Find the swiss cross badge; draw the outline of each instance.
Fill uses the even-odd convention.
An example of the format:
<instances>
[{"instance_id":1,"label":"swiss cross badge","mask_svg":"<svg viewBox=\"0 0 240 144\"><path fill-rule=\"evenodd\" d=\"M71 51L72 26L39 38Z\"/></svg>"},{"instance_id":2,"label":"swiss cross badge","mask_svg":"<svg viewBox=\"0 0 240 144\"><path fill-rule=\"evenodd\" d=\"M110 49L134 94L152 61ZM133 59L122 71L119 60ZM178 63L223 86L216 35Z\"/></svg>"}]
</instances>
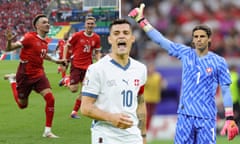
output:
<instances>
[{"instance_id":1,"label":"swiss cross badge","mask_svg":"<svg viewBox=\"0 0 240 144\"><path fill-rule=\"evenodd\" d=\"M208 68L206 69L207 73L211 73L212 72L212 68Z\"/></svg>"},{"instance_id":2,"label":"swiss cross badge","mask_svg":"<svg viewBox=\"0 0 240 144\"><path fill-rule=\"evenodd\" d=\"M139 79L135 79L134 82L134 86L139 86Z\"/></svg>"}]
</instances>

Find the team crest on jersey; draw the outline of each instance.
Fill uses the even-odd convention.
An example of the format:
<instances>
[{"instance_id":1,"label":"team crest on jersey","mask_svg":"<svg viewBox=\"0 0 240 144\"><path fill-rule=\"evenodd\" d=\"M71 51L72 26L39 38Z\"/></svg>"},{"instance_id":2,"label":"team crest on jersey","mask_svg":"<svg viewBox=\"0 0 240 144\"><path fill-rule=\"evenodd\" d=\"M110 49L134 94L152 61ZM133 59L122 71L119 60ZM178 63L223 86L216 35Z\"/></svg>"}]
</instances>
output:
<instances>
[{"instance_id":1,"label":"team crest on jersey","mask_svg":"<svg viewBox=\"0 0 240 144\"><path fill-rule=\"evenodd\" d=\"M207 74L208 73L211 73L212 71L212 67L211 69L210 67L206 69Z\"/></svg>"},{"instance_id":2,"label":"team crest on jersey","mask_svg":"<svg viewBox=\"0 0 240 144\"><path fill-rule=\"evenodd\" d=\"M139 79L135 79L134 82L134 86L139 86L140 79L139 81Z\"/></svg>"}]
</instances>

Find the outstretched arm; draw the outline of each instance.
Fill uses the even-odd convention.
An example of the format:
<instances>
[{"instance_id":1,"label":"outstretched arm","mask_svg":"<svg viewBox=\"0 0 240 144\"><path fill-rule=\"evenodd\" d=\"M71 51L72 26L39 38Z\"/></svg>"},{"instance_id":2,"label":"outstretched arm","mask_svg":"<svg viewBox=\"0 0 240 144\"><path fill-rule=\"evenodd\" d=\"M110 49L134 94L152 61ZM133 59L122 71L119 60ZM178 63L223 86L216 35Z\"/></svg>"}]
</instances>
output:
<instances>
[{"instance_id":1,"label":"outstretched arm","mask_svg":"<svg viewBox=\"0 0 240 144\"><path fill-rule=\"evenodd\" d=\"M63 59L55 59L48 55L46 55L45 58L45 60L47 60L57 64L61 64L65 66L66 64L67 66L67 61L66 61Z\"/></svg>"}]
</instances>

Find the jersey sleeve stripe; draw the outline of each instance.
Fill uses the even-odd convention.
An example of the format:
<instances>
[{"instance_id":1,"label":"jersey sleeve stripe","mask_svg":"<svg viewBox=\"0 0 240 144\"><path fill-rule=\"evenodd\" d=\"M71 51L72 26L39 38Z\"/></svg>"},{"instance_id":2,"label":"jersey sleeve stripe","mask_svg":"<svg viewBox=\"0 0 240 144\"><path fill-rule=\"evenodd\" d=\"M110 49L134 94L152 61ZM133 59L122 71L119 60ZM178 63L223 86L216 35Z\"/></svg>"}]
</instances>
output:
<instances>
[{"instance_id":1,"label":"jersey sleeve stripe","mask_svg":"<svg viewBox=\"0 0 240 144\"><path fill-rule=\"evenodd\" d=\"M86 96L94 98L97 98L98 96L98 95L86 92L82 92L82 94L81 92L82 96Z\"/></svg>"}]
</instances>

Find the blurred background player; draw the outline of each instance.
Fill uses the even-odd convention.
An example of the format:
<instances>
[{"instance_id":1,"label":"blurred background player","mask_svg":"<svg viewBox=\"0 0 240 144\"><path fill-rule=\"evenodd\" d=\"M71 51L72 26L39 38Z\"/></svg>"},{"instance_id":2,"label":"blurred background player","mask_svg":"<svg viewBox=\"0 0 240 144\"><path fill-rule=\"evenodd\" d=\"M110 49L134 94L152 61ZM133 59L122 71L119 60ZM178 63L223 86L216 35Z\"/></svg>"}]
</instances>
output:
<instances>
[{"instance_id":1,"label":"blurred background player","mask_svg":"<svg viewBox=\"0 0 240 144\"><path fill-rule=\"evenodd\" d=\"M87 69L89 65L93 63L93 59L94 60L98 61L101 57L101 51L100 53L101 48L100 37L97 33L94 32L94 28L96 27L96 20L95 18L91 16L87 16L85 19L85 29L81 31L74 33L69 39L66 44L64 48L63 59L66 60L67 58L67 52L71 46L72 52L71 62L70 73L70 84L65 85L69 85L69 89L73 92L77 92L83 80ZM75 102L75 104L70 116L73 118L80 118L77 113L78 112L81 105L81 95L79 94Z\"/></svg>"},{"instance_id":2,"label":"blurred background player","mask_svg":"<svg viewBox=\"0 0 240 144\"><path fill-rule=\"evenodd\" d=\"M101 143L110 144L146 144L146 108L143 94L144 92L144 85L147 79L147 70L145 65L137 61L129 56L133 44L135 40L135 38L132 32L131 24L126 19L120 19L112 22L109 27L110 34L108 38L108 41L111 46L111 52L95 63L89 66L83 85L82 92L82 103L81 110L82 114L93 119L91 130L92 136L92 144L97 144Z\"/></svg>"},{"instance_id":3,"label":"blurred background player","mask_svg":"<svg viewBox=\"0 0 240 144\"><path fill-rule=\"evenodd\" d=\"M59 65L58 68L58 73L61 73L61 78L62 78L59 83L59 86L67 86L68 83L69 85L69 77L70 76L66 75L68 67L68 63L65 68L64 66L63 68L63 65ZM59 57L57 58L62 59L63 59L64 47L69 37L69 33L65 33L63 39L61 39L59 40L57 45L56 47L56 51ZM70 62L70 58L72 54L72 51L70 46L69 48L66 55L66 61L69 62Z\"/></svg>"},{"instance_id":4,"label":"blurred background player","mask_svg":"<svg viewBox=\"0 0 240 144\"><path fill-rule=\"evenodd\" d=\"M57 64L62 64L65 62L61 60L55 60L51 58L51 57L47 55L48 47L48 43L45 38L50 29L50 25L48 19L45 15L41 14L36 16L33 20L33 26L37 32L27 32L20 40L16 42L12 42L13 38L12 32L8 28L6 35L7 40L7 44L6 51L12 51L21 48L20 55L20 62L17 71L16 75L14 74L8 74L3 78L10 81L14 98L20 109L25 109L28 105L28 98L32 90L33 90L42 95L46 103L45 110L46 121L45 125L45 129L42 137L53 138L58 138L58 136L54 135L51 131L52 124L54 115L54 105L55 101L51 89L50 84L45 74L43 66L44 59L51 61Z\"/></svg>"},{"instance_id":5,"label":"blurred background player","mask_svg":"<svg viewBox=\"0 0 240 144\"><path fill-rule=\"evenodd\" d=\"M235 65L230 65L230 72L232 83L230 86L231 94L232 94L233 104L234 113L234 117L239 127L240 121L240 82L239 75L237 70L237 66Z\"/></svg>"},{"instance_id":6,"label":"blurred background player","mask_svg":"<svg viewBox=\"0 0 240 144\"><path fill-rule=\"evenodd\" d=\"M231 79L227 63L224 58L208 50L211 44L211 29L205 25L197 25L192 30L192 38L191 47L183 44L175 43L166 38L150 24L148 20L144 17L143 12L145 6L142 2L141 6L130 11L129 16L135 20L146 33L150 39L156 43L162 48L166 50L168 54L177 58L182 61L182 81L180 101L177 113L178 115L175 138L175 143L216 143L216 114L217 112L215 100L215 96L218 85L220 85L225 109L225 114L226 120L223 128L220 135L225 135L227 130L228 140L232 140L239 133L238 128L234 120L233 106L230 89Z\"/></svg>"},{"instance_id":7,"label":"blurred background player","mask_svg":"<svg viewBox=\"0 0 240 144\"><path fill-rule=\"evenodd\" d=\"M144 99L146 103L147 113L147 115L146 126L148 130L150 128L151 120L152 117L156 109L157 104L161 101L161 97L162 89L164 89L166 87L166 83L163 78L161 74L160 73L156 71L156 68L154 62L150 61L152 62L147 62L147 69L148 73L147 75L147 79L144 90Z\"/></svg>"}]
</instances>

